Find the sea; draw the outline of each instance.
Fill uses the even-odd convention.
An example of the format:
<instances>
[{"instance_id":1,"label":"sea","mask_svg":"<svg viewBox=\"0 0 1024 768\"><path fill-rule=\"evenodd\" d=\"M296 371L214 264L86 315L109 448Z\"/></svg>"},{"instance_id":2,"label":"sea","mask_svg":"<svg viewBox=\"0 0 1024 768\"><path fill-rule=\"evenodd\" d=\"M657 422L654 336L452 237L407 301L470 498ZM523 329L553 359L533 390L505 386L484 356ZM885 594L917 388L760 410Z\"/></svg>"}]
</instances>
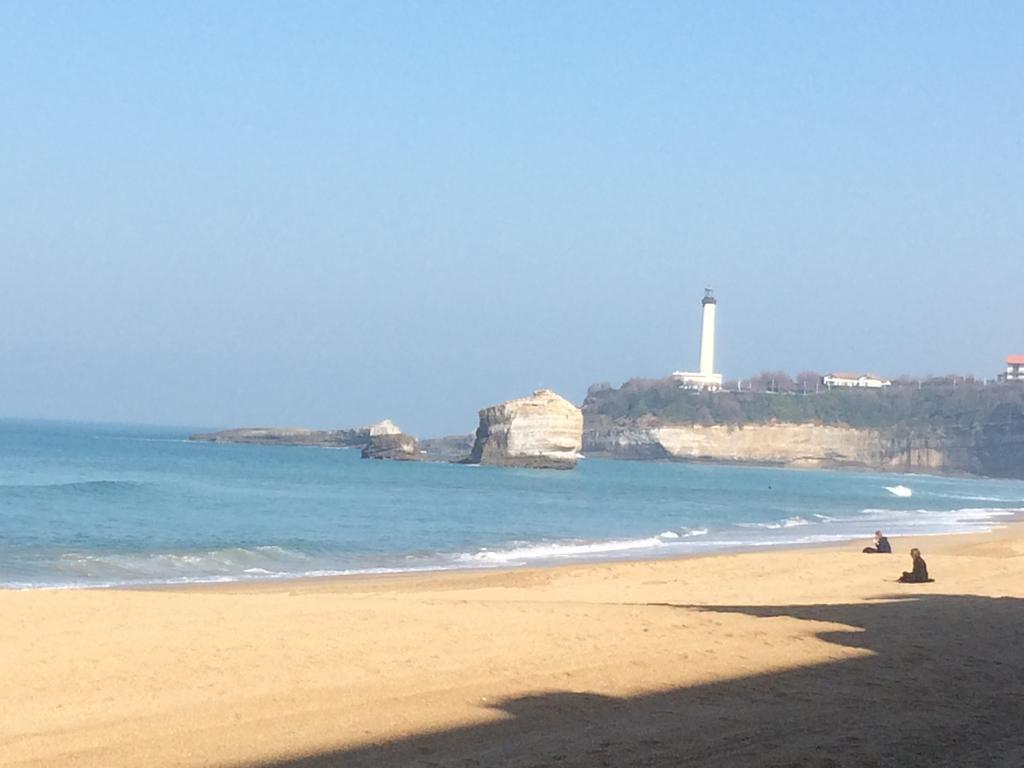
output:
<instances>
[{"instance_id":1,"label":"sea","mask_svg":"<svg viewBox=\"0 0 1024 768\"><path fill-rule=\"evenodd\" d=\"M189 442L189 429L0 420L0 587L17 589L105 587L283 579L317 576L462 569L512 568L555 563L676 556L739 549L758 549L859 539L868 544L875 529L884 530L899 551L900 536L987 531L1024 511L1024 481L677 463L581 459L575 471L525 470L465 465L361 460L358 450Z\"/></svg>"}]
</instances>

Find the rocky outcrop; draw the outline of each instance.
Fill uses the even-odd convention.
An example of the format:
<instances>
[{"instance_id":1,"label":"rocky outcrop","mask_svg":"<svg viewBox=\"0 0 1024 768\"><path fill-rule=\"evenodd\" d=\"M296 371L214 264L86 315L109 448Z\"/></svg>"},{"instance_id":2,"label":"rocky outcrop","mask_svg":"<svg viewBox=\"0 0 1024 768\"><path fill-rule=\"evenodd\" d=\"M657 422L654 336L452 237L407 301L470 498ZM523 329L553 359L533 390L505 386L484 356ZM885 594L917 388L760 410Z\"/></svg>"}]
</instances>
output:
<instances>
[{"instance_id":1,"label":"rocky outcrop","mask_svg":"<svg viewBox=\"0 0 1024 768\"><path fill-rule=\"evenodd\" d=\"M408 461L415 461L421 459L416 439L411 436L399 433L380 433L372 436L368 444L362 449L361 456L365 459Z\"/></svg>"},{"instance_id":2,"label":"rocky outcrop","mask_svg":"<svg viewBox=\"0 0 1024 768\"><path fill-rule=\"evenodd\" d=\"M433 438L425 438L419 441L419 449L424 459L431 461L459 462L469 457L475 442L475 433L465 435L455 435Z\"/></svg>"},{"instance_id":3,"label":"rocky outcrop","mask_svg":"<svg viewBox=\"0 0 1024 768\"><path fill-rule=\"evenodd\" d=\"M570 469L575 466L582 443L583 415L579 408L550 390L542 389L530 396L509 401L482 409L479 413L480 420L469 462L489 465L540 468Z\"/></svg>"},{"instance_id":4,"label":"rocky outcrop","mask_svg":"<svg viewBox=\"0 0 1024 768\"><path fill-rule=\"evenodd\" d=\"M652 428L637 425L605 426L599 427L587 427L583 433L582 448L586 455L629 460L667 460L673 458L672 454L660 443Z\"/></svg>"},{"instance_id":5,"label":"rocky outcrop","mask_svg":"<svg viewBox=\"0 0 1024 768\"><path fill-rule=\"evenodd\" d=\"M368 445L372 437L379 435L401 434L401 430L388 419L368 426L354 429L319 430L297 427L284 428L276 427L239 428L210 433L193 434L189 439L195 441L250 444L362 448Z\"/></svg>"}]
</instances>

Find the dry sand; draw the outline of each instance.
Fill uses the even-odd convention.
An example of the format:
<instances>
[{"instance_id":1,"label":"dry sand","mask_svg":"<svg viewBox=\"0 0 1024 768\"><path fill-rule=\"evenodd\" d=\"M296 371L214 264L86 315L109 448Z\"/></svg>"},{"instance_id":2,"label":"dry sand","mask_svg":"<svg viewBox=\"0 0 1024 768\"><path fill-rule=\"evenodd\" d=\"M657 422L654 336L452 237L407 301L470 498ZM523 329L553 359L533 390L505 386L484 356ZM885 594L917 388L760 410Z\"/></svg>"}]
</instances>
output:
<instances>
[{"instance_id":1,"label":"dry sand","mask_svg":"<svg viewBox=\"0 0 1024 768\"><path fill-rule=\"evenodd\" d=\"M858 546L747 553L683 559L521 570L153 590L0 591L0 766L41 766L427 766L639 765L650 766L1024 766L1024 528L1016 524L988 535L897 540L895 556L862 556ZM922 548L936 583L897 585L912 543Z\"/></svg>"}]
</instances>

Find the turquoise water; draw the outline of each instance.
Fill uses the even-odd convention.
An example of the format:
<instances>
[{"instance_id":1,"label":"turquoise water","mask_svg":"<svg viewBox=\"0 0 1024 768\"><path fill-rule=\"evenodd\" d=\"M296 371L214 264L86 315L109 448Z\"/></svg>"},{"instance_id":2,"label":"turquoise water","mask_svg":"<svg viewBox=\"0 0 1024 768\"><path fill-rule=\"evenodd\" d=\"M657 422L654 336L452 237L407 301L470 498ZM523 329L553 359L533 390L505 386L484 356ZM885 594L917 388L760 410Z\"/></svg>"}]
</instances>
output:
<instances>
[{"instance_id":1,"label":"turquoise water","mask_svg":"<svg viewBox=\"0 0 1024 768\"><path fill-rule=\"evenodd\" d=\"M442 464L361 461L358 451L189 443L188 430L0 421L0 585L8 587L79 586L236 580L417 569L508 567L583 559L662 556L744 546L767 546L863 538L880 528L898 541L900 535L985 530L1024 507L1024 482L684 464L582 460L574 472L502 469Z\"/></svg>"}]
</instances>

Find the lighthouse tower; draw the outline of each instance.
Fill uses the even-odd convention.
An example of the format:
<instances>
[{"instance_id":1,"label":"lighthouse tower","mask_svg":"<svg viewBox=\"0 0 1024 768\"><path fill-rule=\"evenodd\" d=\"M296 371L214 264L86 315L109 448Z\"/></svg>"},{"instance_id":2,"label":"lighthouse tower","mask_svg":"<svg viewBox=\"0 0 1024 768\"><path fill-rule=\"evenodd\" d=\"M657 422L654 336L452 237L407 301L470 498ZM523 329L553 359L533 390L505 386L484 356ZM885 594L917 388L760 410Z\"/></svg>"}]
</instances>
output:
<instances>
[{"instance_id":1,"label":"lighthouse tower","mask_svg":"<svg viewBox=\"0 0 1024 768\"><path fill-rule=\"evenodd\" d=\"M723 378L722 374L714 372L715 346L715 330L717 301L711 288L707 288L701 302L702 312L698 368L698 372L674 372L673 377L680 382L680 386L687 389L716 391L721 389Z\"/></svg>"},{"instance_id":2,"label":"lighthouse tower","mask_svg":"<svg viewBox=\"0 0 1024 768\"><path fill-rule=\"evenodd\" d=\"M714 374L715 339L715 318L717 302L711 288L707 288L702 303L701 335L698 370L701 376L710 376Z\"/></svg>"}]
</instances>

